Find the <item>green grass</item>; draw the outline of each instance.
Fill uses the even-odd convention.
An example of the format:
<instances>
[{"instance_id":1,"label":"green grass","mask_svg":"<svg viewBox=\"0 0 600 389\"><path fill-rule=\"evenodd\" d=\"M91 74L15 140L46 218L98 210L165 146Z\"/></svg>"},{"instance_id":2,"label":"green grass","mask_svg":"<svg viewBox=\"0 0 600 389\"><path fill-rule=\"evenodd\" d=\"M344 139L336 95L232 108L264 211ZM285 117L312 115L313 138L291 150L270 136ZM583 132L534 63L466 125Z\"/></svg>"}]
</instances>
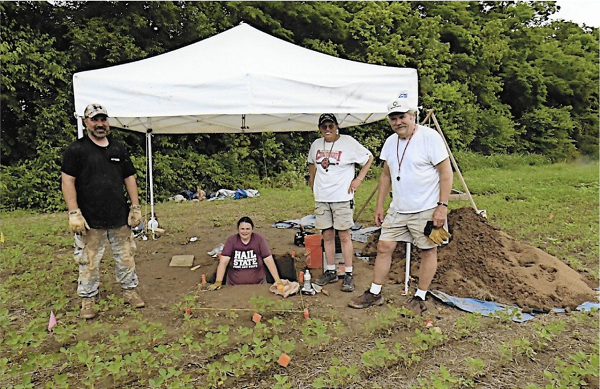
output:
<instances>
[{"instance_id":1,"label":"green grass","mask_svg":"<svg viewBox=\"0 0 600 389\"><path fill-rule=\"evenodd\" d=\"M122 308L123 300L110 294L97 305L106 315L89 323L78 319L79 301L74 294L77 271L72 258L72 237L67 231L67 215L17 211L3 214L1 228L5 239L0 255L0 388L66 388L70 387L121 388L162 388L263 387L267 388L316 387L388 387L441 388L480 387L577 388L598 382L598 313L575 313L560 316L544 315L534 321L521 324L468 314L439 321L443 334L428 331L418 318L402 317L403 308L391 307L373 311L362 331L353 332L333 313L305 320L299 314L271 312L288 308L286 301L251 298L250 305L263 312L263 322L254 326L233 311L226 314L196 311L191 319L182 317L181 309L196 304L192 295L174 304L173 313L181 319L169 328L145 318L141 312ZM597 279L598 265L598 163L589 164L515 165L501 169L491 168L468 170L464 175L478 208L487 210L489 221L518 239L541 248L579 270L586 270ZM311 214L313 205L309 188L289 190L259 188L262 196L242 201L212 201L210 214L191 215L187 206L173 203L156 204L159 219L170 226L170 233L183 232L190 222L211 223L216 226L231 226L241 214L253 214L257 219L277 221ZM357 210L361 207L376 186L376 180L367 180L357 194ZM357 222L370 225L376 198L372 199ZM59 322L50 336L46 330L50 308L55 312ZM287 370L274 363L282 351L293 357ZM469 206L468 202L451 202L451 208Z\"/></svg>"}]
</instances>

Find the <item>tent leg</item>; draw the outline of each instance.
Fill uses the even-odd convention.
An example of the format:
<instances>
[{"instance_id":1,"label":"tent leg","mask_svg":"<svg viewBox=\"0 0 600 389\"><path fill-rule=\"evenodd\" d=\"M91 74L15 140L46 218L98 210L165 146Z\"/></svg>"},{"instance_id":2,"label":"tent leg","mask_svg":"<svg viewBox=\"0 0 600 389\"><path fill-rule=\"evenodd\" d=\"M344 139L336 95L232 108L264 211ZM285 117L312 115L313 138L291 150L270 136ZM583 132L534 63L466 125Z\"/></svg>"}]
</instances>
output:
<instances>
[{"instance_id":1,"label":"tent leg","mask_svg":"<svg viewBox=\"0 0 600 389\"><path fill-rule=\"evenodd\" d=\"M83 138L84 134L84 128L83 121L81 117L76 115L77 125L78 134L77 137L79 139Z\"/></svg>"},{"instance_id":2,"label":"tent leg","mask_svg":"<svg viewBox=\"0 0 600 389\"><path fill-rule=\"evenodd\" d=\"M147 138L148 160L149 184L150 193L151 215L150 219L146 227L154 233L155 229L158 228L158 223L155 218L154 211L154 203L153 180L153 168L151 138L151 134L152 130L150 128L147 132Z\"/></svg>"},{"instance_id":3,"label":"tent leg","mask_svg":"<svg viewBox=\"0 0 600 389\"><path fill-rule=\"evenodd\" d=\"M468 188L461 172L455 160L452 152L450 149L435 115L431 109L430 111L431 117L439 134L440 134L444 142L450 158L452 164L457 173L464 190L467 195L472 207L478 215L480 213L472 197Z\"/></svg>"}]
</instances>

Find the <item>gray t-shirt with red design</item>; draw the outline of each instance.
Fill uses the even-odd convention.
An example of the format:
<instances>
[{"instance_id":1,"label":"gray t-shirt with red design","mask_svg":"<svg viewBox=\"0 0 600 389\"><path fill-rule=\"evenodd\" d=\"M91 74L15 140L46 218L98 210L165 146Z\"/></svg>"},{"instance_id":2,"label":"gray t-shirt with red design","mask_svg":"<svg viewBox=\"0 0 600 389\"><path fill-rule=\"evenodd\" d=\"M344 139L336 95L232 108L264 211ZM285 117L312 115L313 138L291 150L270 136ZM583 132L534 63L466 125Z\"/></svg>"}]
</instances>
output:
<instances>
[{"instance_id":1,"label":"gray t-shirt with red design","mask_svg":"<svg viewBox=\"0 0 600 389\"><path fill-rule=\"evenodd\" d=\"M226 284L230 285L251 284L261 284L266 282L266 274L263 259L271 255L271 253L265 238L261 235L256 233L252 233L249 243L245 245L238 234L228 237L221 254L231 258L228 264Z\"/></svg>"}]
</instances>

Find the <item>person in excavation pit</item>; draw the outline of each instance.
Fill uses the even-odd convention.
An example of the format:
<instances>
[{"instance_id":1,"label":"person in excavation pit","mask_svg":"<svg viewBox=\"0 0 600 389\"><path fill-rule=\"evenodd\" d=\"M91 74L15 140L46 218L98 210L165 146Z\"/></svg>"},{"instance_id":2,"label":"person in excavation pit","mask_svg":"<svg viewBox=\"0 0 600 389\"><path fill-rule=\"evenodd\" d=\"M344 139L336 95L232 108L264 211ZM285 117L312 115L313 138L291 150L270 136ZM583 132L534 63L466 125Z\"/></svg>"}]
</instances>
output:
<instances>
[{"instance_id":1,"label":"person in excavation pit","mask_svg":"<svg viewBox=\"0 0 600 389\"><path fill-rule=\"evenodd\" d=\"M276 266L269 247L265 239L262 235L253 232L254 224L252 220L247 215L238 220L237 225L238 233L229 237L226 242L222 251L217 270L215 283L208 286L207 289L213 291L221 288L226 274L226 283L230 285L253 284L261 284L266 283L266 277L265 266L267 267L274 279L276 285L282 285Z\"/></svg>"}]
</instances>

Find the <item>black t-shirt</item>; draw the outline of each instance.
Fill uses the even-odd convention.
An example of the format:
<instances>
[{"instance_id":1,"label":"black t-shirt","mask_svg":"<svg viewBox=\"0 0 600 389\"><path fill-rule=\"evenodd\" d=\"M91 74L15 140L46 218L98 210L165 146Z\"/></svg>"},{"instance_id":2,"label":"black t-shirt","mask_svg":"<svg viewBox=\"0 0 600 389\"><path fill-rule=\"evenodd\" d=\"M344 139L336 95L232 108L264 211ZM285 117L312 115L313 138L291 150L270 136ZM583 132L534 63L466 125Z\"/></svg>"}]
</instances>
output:
<instances>
[{"instance_id":1,"label":"black t-shirt","mask_svg":"<svg viewBox=\"0 0 600 389\"><path fill-rule=\"evenodd\" d=\"M109 145L105 147L98 146L86 135L72 143L64 152L61 171L76 178L75 183L78 205L84 217L91 228L102 229L108 229L120 227L126 224L129 211L124 188L124 179L136 173L125 146L109 137Z\"/></svg>"}]
</instances>

